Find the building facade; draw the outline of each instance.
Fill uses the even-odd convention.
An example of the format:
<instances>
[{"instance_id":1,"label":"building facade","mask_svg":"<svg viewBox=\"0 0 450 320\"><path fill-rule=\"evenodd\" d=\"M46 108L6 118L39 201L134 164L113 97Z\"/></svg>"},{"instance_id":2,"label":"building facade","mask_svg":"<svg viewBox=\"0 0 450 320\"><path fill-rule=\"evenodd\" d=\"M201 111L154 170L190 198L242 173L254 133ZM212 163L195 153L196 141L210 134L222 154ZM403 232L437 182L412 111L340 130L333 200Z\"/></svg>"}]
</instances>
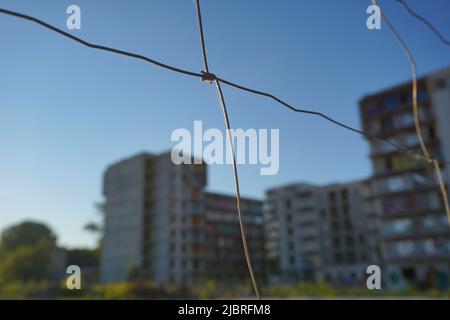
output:
<instances>
[{"instance_id":1,"label":"building facade","mask_svg":"<svg viewBox=\"0 0 450 320\"><path fill-rule=\"evenodd\" d=\"M101 278L103 282L126 281L131 272L135 271L160 283L174 283L190 285L203 279L205 265L202 258L205 235L203 231L204 223L203 191L206 184L206 169L203 164L189 165L173 165L169 154L156 155L140 154L119 162L109 167L104 174L105 220L105 234L102 247L101 264Z\"/></svg>"},{"instance_id":2,"label":"building facade","mask_svg":"<svg viewBox=\"0 0 450 320\"><path fill-rule=\"evenodd\" d=\"M338 285L354 285L366 278L366 269L368 265L380 263L378 232L378 220L376 215L371 215L367 209L368 191L368 181L345 184L335 184L324 186L319 186L303 183L284 186L268 190L265 204L266 252L272 282L294 283L301 281L314 281L321 277L326 281Z\"/></svg>"},{"instance_id":3,"label":"building facade","mask_svg":"<svg viewBox=\"0 0 450 320\"><path fill-rule=\"evenodd\" d=\"M380 229L379 216L372 209L370 198L370 180L343 184L335 184L321 187L317 195L320 211L322 227L322 260L321 273L326 281L336 285L365 286L367 277L367 266L372 265L382 266L381 252L379 234Z\"/></svg>"},{"instance_id":4,"label":"building facade","mask_svg":"<svg viewBox=\"0 0 450 320\"><path fill-rule=\"evenodd\" d=\"M244 284L250 281L249 273L243 249L241 234L236 208L236 197L209 192L205 194L206 202L206 240L208 245L207 260L208 275L218 283L237 284ZM261 285L265 280L264 245L263 208L262 201L254 199L241 198L241 211L245 225L246 238L251 258L253 270L257 281Z\"/></svg>"},{"instance_id":5,"label":"building facade","mask_svg":"<svg viewBox=\"0 0 450 320\"><path fill-rule=\"evenodd\" d=\"M235 283L248 278L248 272L244 272L245 264L237 219L236 204L233 197L205 192L207 180L206 164L173 164L169 152L161 155L140 154L112 165L106 171L104 175L105 221L105 234L102 247L101 262L101 282L111 282L126 281L133 272L159 283L189 286L212 279L225 283ZM248 242L255 260L256 270L262 270L262 201L242 198L242 203L244 216L247 222Z\"/></svg>"},{"instance_id":6,"label":"building facade","mask_svg":"<svg viewBox=\"0 0 450 320\"><path fill-rule=\"evenodd\" d=\"M386 280L389 286L395 288L402 288L408 283L425 287L430 286L447 287L450 275L450 230L439 189L436 175L432 166L409 156L398 152L388 144L372 140L370 146L373 171L373 199L376 209L382 217L382 233L383 255L387 264ZM390 140L402 148L421 153L415 128L412 107L411 83L406 83L363 98L360 102L360 111L362 126L365 131L376 137ZM425 77L418 79L418 101L419 117L425 143L432 156L441 161L450 161L450 68ZM449 174L448 167L442 166L441 170L446 181Z\"/></svg>"}]
</instances>

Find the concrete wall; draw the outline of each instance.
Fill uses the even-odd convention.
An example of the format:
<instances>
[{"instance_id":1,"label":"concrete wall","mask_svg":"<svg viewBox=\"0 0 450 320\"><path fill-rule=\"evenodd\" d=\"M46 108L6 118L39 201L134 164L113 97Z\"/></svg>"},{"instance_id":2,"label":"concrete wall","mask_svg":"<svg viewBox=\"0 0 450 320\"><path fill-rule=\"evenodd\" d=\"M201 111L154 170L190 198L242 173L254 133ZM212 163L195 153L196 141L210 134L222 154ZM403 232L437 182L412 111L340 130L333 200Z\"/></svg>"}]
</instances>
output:
<instances>
[{"instance_id":1,"label":"concrete wall","mask_svg":"<svg viewBox=\"0 0 450 320\"><path fill-rule=\"evenodd\" d=\"M106 199L105 206L105 234L101 257L101 280L103 283L110 282L114 282L127 280L128 274L131 267L140 267L142 260L142 231L145 176L145 155L139 156L123 161L109 168L106 172L104 178L104 195Z\"/></svg>"}]
</instances>

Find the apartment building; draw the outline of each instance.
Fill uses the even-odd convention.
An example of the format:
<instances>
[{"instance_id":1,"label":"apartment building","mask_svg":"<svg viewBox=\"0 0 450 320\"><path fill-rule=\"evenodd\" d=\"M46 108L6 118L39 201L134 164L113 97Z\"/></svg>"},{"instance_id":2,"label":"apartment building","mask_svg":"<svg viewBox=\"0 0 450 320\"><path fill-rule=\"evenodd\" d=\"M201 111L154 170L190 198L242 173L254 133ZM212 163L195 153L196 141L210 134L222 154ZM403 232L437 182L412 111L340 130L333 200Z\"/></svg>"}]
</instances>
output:
<instances>
[{"instance_id":1,"label":"apartment building","mask_svg":"<svg viewBox=\"0 0 450 320\"><path fill-rule=\"evenodd\" d=\"M228 283L226 284L238 283L242 284L250 281L248 269L243 249L241 234L236 208L236 197L208 192L205 193L206 219L206 239L208 250L206 259L207 263L208 274L210 278L215 280L219 283ZM241 201L241 211L245 225L246 238L256 279L260 283L265 282L264 247L263 206L262 201L254 199L243 198Z\"/></svg>"},{"instance_id":2,"label":"apartment building","mask_svg":"<svg viewBox=\"0 0 450 320\"><path fill-rule=\"evenodd\" d=\"M337 285L354 285L366 278L366 269L369 264L380 264L377 216L372 214L367 208L368 190L368 182L363 181L354 183L320 186L303 183L289 185L271 189L267 191L264 212L264 216L266 232L266 253L269 267L270 281L292 283L300 281L313 281L321 277L328 282Z\"/></svg>"},{"instance_id":3,"label":"apartment building","mask_svg":"<svg viewBox=\"0 0 450 320\"><path fill-rule=\"evenodd\" d=\"M320 225L318 219L318 214L314 204L313 192L315 188L313 185L303 184L295 184L272 189L266 191L266 198L264 208L264 222L266 230L266 252L270 276L269 282L296 282L300 280L312 278L311 270L317 269L321 266L321 261L315 258L320 250ZM309 230L302 234L302 237L309 235L311 239L310 243L305 242L300 242L300 229L308 230L305 228L301 228L300 220L307 221L309 225Z\"/></svg>"},{"instance_id":4,"label":"apartment building","mask_svg":"<svg viewBox=\"0 0 450 320\"><path fill-rule=\"evenodd\" d=\"M203 193L206 182L206 168L204 164L188 165L173 165L169 153L158 155L143 153L121 161L109 167L104 174L105 220L105 234L103 242L101 260L101 278L103 282L125 281L132 270L161 283L175 283L187 285L202 281L205 275L205 264L202 260L205 245Z\"/></svg>"},{"instance_id":5,"label":"apartment building","mask_svg":"<svg viewBox=\"0 0 450 320\"><path fill-rule=\"evenodd\" d=\"M432 166L396 151L388 144L377 141L368 141L370 145L373 174L373 199L376 209L382 217L382 230L383 254L387 264L385 275L389 286L402 288L407 282L424 287L436 284L439 288L448 286L450 275L450 229L444 209L435 173ZM364 97L360 102L360 114L363 129L376 137L390 140L401 147L420 153L419 143L415 129L412 110L411 83L404 84ZM440 161L450 161L450 68L418 79L418 102L420 122L426 146L432 155ZM441 166L446 180L449 175L448 167Z\"/></svg>"},{"instance_id":6,"label":"apartment building","mask_svg":"<svg viewBox=\"0 0 450 320\"><path fill-rule=\"evenodd\" d=\"M320 272L326 281L338 285L355 285L364 286L367 275L366 270L369 265L382 265L379 235L379 217L376 212L372 210L372 203L370 199L370 181L359 181L351 183L327 185L320 188L316 198L319 203L322 227L322 264Z\"/></svg>"},{"instance_id":7,"label":"apartment building","mask_svg":"<svg viewBox=\"0 0 450 320\"><path fill-rule=\"evenodd\" d=\"M105 219L105 234L102 248L101 263L101 281L106 282L126 281L132 272L149 278L159 283L172 283L180 285L189 286L211 279L230 284L248 279L237 218L235 197L206 192L207 168L205 164L190 164L174 165L171 160L170 153L155 155L143 153L121 161L110 166L104 175ZM258 275L262 277L263 236L262 231L262 202L257 200L242 198L242 208L247 224L248 240Z\"/></svg>"}]
</instances>

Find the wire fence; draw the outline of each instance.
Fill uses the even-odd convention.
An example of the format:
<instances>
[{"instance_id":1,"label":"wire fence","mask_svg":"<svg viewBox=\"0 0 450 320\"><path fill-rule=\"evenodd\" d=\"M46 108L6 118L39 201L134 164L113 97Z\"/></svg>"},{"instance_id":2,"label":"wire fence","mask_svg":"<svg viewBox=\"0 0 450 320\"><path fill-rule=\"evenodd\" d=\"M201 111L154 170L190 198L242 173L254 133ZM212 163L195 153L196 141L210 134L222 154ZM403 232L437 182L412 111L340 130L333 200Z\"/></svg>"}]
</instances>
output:
<instances>
[{"instance_id":1,"label":"wire fence","mask_svg":"<svg viewBox=\"0 0 450 320\"><path fill-rule=\"evenodd\" d=\"M298 108L270 93L254 89L222 78L210 72L207 57L200 3L200 0L195 1L202 52L204 71L198 72L183 69L163 63L143 55L97 44L91 43L64 31L50 24L32 16L1 8L0 13L33 22L76 42L93 49L105 51L141 60L173 72L199 78L203 81L214 82L227 129L232 161L238 217L244 252L250 276L255 294L258 299L261 297L255 277L247 244L243 219L241 214L239 180L231 131L231 126L224 95L221 86L223 84L250 93L268 98L273 100L282 106L294 112L315 116L319 117L340 127L363 136L369 140L381 142L389 145L399 152L407 155L417 161L425 162L432 165L435 170L448 219L450 225L450 209L444 180L439 167L450 164L450 161L440 161L430 155L423 141L417 107L417 69L415 61L409 49L385 14L381 16L401 46L407 57L412 69L413 105L413 112L416 130L422 154L400 146L388 139L377 137L365 131L347 125L327 115L317 111ZM450 44L431 22L414 12L404 0L395 0L405 7L408 13L428 26L444 44ZM376 0L372 0L372 3L378 5Z\"/></svg>"}]
</instances>

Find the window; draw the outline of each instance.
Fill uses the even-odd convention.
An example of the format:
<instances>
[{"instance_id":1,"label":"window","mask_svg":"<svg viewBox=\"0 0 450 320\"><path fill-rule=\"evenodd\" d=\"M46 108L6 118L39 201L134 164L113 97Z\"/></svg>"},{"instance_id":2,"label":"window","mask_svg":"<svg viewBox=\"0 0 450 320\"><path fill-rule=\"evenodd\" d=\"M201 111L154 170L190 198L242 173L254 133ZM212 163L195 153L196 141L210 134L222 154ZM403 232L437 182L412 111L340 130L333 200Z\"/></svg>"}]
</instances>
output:
<instances>
[{"instance_id":1,"label":"window","mask_svg":"<svg viewBox=\"0 0 450 320\"><path fill-rule=\"evenodd\" d=\"M346 229L348 230L352 230L353 228L352 222L350 220L346 220L344 223Z\"/></svg>"},{"instance_id":2,"label":"window","mask_svg":"<svg viewBox=\"0 0 450 320\"><path fill-rule=\"evenodd\" d=\"M336 219L337 217L337 211L336 207L331 207L330 211L331 215L331 218Z\"/></svg>"},{"instance_id":3,"label":"window","mask_svg":"<svg viewBox=\"0 0 450 320\"><path fill-rule=\"evenodd\" d=\"M417 96L417 101L420 102L425 102L429 100L430 99L429 95L427 91L419 91L418 95Z\"/></svg>"},{"instance_id":4,"label":"window","mask_svg":"<svg viewBox=\"0 0 450 320\"><path fill-rule=\"evenodd\" d=\"M329 197L329 201L331 202L335 202L336 198L336 196L335 192L329 192L328 197Z\"/></svg>"},{"instance_id":5,"label":"window","mask_svg":"<svg viewBox=\"0 0 450 320\"><path fill-rule=\"evenodd\" d=\"M358 241L362 244L366 243L365 242L365 238L364 235L360 234L358 238Z\"/></svg>"},{"instance_id":6,"label":"window","mask_svg":"<svg viewBox=\"0 0 450 320\"><path fill-rule=\"evenodd\" d=\"M378 105L373 103L372 104L365 108L364 111L363 110L365 116L373 116L379 113L380 109Z\"/></svg>"},{"instance_id":7,"label":"window","mask_svg":"<svg viewBox=\"0 0 450 320\"><path fill-rule=\"evenodd\" d=\"M349 207L346 205L342 207L342 211L343 215L348 216L349 214Z\"/></svg>"},{"instance_id":8,"label":"window","mask_svg":"<svg viewBox=\"0 0 450 320\"><path fill-rule=\"evenodd\" d=\"M290 248L288 249L292 251L293 249L294 251L295 246L294 248L294 243L293 242L289 242L288 247Z\"/></svg>"},{"instance_id":9,"label":"window","mask_svg":"<svg viewBox=\"0 0 450 320\"><path fill-rule=\"evenodd\" d=\"M291 204L290 200L287 200L285 203L285 205L286 209L290 209L291 208Z\"/></svg>"},{"instance_id":10,"label":"window","mask_svg":"<svg viewBox=\"0 0 450 320\"><path fill-rule=\"evenodd\" d=\"M390 157L386 157L385 160L385 165L384 167L385 171L389 171L392 170L392 158Z\"/></svg>"},{"instance_id":11,"label":"window","mask_svg":"<svg viewBox=\"0 0 450 320\"><path fill-rule=\"evenodd\" d=\"M412 226L412 221L409 219L401 219L385 223L383 226L383 234L387 235L404 233L410 230Z\"/></svg>"},{"instance_id":12,"label":"window","mask_svg":"<svg viewBox=\"0 0 450 320\"><path fill-rule=\"evenodd\" d=\"M199 261L197 259L193 259L193 269L196 270L199 268Z\"/></svg>"},{"instance_id":13,"label":"window","mask_svg":"<svg viewBox=\"0 0 450 320\"><path fill-rule=\"evenodd\" d=\"M344 201L346 201L348 197L348 191L344 189L345 190L341 190L341 199Z\"/></svg>"},{"instance_id":14,"label":"window","mask_svg":"<svg viewBox=\"0 0 450 320\"><path fill-rule=\"evenodd\" d=\"M395 129L398 129L408 127L414 125L414 120L413 116L409 113L402 113L404 114L395 115L397 116L393 117L393 125Z\"/></svg>"},{"instance_id":15,"label":"window","mask_svg":"<svg viewBox=\"0 0 450 320\"><path fill-rule=\"evenodd\" d=\"M289 261L290 265L294 265L295 263L295 257L294 256L290 256L289 259Z\"/></svg>"},{"instance_id":16,"label":"window","mask_svg":"<svg viewBox=\"0 0 450 320\"><path fill-rule=\"evenodd\" d=\"M347 259L349 263L354 263L355 261L355 256L353 252L349 252L348 254L347 252Z\"/></svg>"},{"instance_id":17,"label":"window","mask_svg":"<svg viewBox=\"0 0 450 320\"><path fill-rule=\"evenodd\" d=\"M383 105L384 110L392 110L400 106L401 104L401 99L397 96L390 96L384 100Z\"/></svg>"},{"instance_id":18,"label":"window","mask_svg":"<svg viewBox=\"0 0 450 320\"><path fill-rule=\"evenodd\" d=\"M350 236L347 236L346 239L346 244L349 246L353 246L354 244L354 238Z\"/></svg>"},{"instance_id":19,"label":"window","mask_svg":"<svg viewBox=\"0 0 450 320\"><path fill-rule=\"evenodd\" d=\"M447 84L446 83L446 79L444 78L439 78L441 79L437 79L434 84L436 89L443 89L445 88Z\"/></svg>"},{"instance_id":20,"label":"window","mask_svg":"<svg viewBox=\"0 0 450 320\"><path fill-rule=\"evenodd\" d=\"M423 90L419 90L418 94L417 95L417 100L420 104L420 102L425 102L429 100L430 98L428 92ZM411 92L409 92L406 99L408 104L411 104L412 102L412 96Z\"/></svg>"},{"instance_id":21,"label":"window","mask_svg":"<svg viewBox=\"0 0 450 320\"><path fill-rule=\"evenodd\" d=\"M337 222L333 222L332 225L332 229L333 231L337 231L339 228L339 226Z\"/></svg>"},{"instance_id":22,"label":"window","mask_svg":"<svg viewBox=\"0 0 450 320\"><path fill-rule=\"evenodd\" d=\"M381 127L383 132L387 132L392 130L393 127L390 119L385 119L381 121Z\"/></svg>"},{"instance_id":23,"label":"window","mask_svg":"<svg viewBox=\"0 0 450 320\"><path fill-rule=\"evenodd\" d=\"M338 237L334 237L333 240L333 245L336 249L337 248L340 246L340 239Z\"/></svg>"},{"instance_id":24,"label":"window","mask_svg":"<svg viewBox=\"0 0 450 320\"><path fill-rule=\"evenodd\" d=\"M433 127L429 127L428 129L429 135L430 140L434 140L436 136L435 137L435 132Z\"/></svg>"}]
</instances>

